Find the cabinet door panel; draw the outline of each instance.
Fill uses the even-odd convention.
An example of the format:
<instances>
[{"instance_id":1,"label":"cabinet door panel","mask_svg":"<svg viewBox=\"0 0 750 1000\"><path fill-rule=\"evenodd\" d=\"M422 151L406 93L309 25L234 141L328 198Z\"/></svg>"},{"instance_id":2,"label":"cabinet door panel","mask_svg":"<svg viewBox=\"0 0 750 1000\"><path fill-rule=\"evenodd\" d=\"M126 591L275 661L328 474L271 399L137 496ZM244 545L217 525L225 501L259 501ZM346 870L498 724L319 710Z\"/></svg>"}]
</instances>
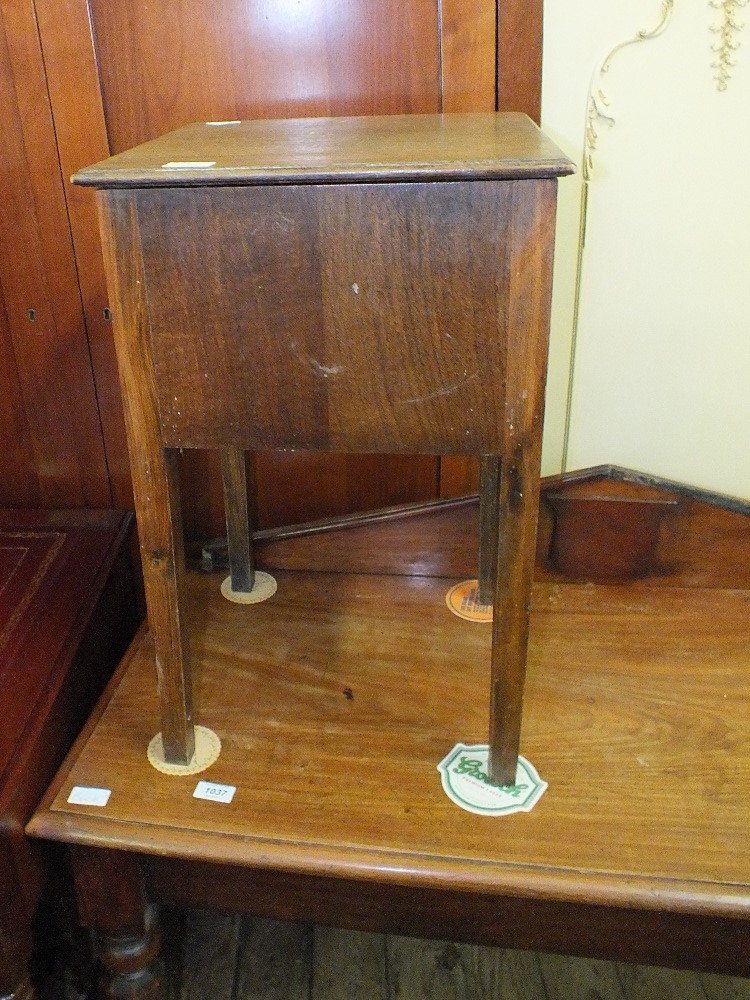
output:
<instances>
[{"instance_id":1,"label":"cabinet door panel","mask_svg":"<svg viewBox=\"0 0 750 1000\"><path fill-rule=\"evenodd\" d=\"M24 4L0 5L0 120L3 138L0 178L3 187L0 202L0 288L5 307L0 340L0 390L4 398L0 413L0 438L13 451L23 473L0 476L0 502L10 505L31 504L46 506L107 506L111 501L108 477L89 353L42 57L32 7Z\"/></svg>"},{"instance_id":2,"label":"cabinet door panel","mask_svg":"<svg viewBox=\"0 0 750 1000\"><path fill-rule=\"evenodd\" d=\"M34 0L57 144L91 357L114 505L122 509L132 509L133 500L122 407L111 323L108 318L108 300L101 249L95 200L89 191L70 184L67 179L82 167L107 157L109 152L98 73L86 0Z\"/></svg>"},{"instance_id":3,"label":"cabinet door panel","mask_svg":"<svg viewBox=\"0 0 750 1000\"><path fill-rule=\"evenodd\" d=\"M101 71L105 113L113 153L192 121L436 111L439 100L438 6L435 0L250 0L223 0L208 5L204 0L179 0L166 8L149 0L90 0Z\"/></svg>"}]
</instances>

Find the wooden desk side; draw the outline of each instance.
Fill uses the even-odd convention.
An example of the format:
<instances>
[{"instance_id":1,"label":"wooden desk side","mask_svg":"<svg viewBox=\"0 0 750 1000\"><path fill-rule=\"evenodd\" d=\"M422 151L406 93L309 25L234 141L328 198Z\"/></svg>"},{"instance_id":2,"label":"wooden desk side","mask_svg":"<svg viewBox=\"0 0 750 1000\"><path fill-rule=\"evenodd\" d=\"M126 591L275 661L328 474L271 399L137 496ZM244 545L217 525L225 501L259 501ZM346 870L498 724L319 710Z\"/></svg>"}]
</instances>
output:
<instances>
[{"instance_id":1,"label":"wooden desk side","mask_svg":"<svg viewBox=\"0 0 750 1000\"><path fill-rule=\"evenodd\" d=\"M128 543L133 517L116 511L48 511L19 509L0 512L0 767L0 996L20 996L29 974L29 958L33 949L32 919L45 887L53 898L65 876L56 864L48 864L45 851L24 836L24 826L80 729L137 626L138 606Z\"/></svg>"}]
</instances>

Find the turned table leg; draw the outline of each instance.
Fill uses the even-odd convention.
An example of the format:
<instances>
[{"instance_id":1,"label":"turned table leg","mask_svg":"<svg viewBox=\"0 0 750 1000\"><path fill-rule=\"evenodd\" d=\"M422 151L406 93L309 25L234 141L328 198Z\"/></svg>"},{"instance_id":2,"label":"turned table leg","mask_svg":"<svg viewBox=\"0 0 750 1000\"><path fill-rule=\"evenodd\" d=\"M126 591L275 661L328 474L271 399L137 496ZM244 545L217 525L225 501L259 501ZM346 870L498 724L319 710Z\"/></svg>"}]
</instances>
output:
<instances>
[{"instance_id":1,"label":"turned table leg","mask_svg":"<svg viewBox=\"0 0 750 1000\"><path fill-rule=\"evenodd\" d=\"M102 1000L166 1000L166 985L163 960L159 957L161 941L158 909L146 899L145 887L138 859L127 852L75 846L71 851L81 922L94 932L95 956L99 964L96 996Z\"/></svg>"},{"instance_id":2,"label":"turned table leg","mask_svg":"<svg viewBox=\"0 0 750 1000\"><path fill-rule=\"evenodd\" d=\"M0 845L0 1000L35 1000L36 996L29 978L30 965L33 949L32 916L21 890L12 850L9 840Z\"/></svg>"},{"instance_id":3,"label":"turned table leg","mask_svg":"<svg viewBox=\"0 0 750 1000\"><path fill-rule=\"evenodd\" d=\"M31 927L25 922L13 930L0 925L0 1000L36 1000L37 995L33 988L29 978L29 965L32 949Z\"/></svg>"}]
</instances>

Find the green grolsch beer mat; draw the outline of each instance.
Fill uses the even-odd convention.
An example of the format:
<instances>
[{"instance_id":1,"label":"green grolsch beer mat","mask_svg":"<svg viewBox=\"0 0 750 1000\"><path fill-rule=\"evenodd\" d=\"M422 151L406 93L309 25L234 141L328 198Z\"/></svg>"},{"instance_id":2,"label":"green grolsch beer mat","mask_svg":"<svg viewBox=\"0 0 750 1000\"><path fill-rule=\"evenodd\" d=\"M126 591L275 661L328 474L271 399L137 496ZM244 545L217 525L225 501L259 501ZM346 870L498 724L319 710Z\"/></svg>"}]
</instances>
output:
<instances>
[{"instance_id":1,"label":"green grolsch beer mat","mask_svg":"<svg viewBox=\"0 0 750 1000\"><path fill-rule=\"evenodd\" d=\"M523 757L519 757L515 784L501 787L490 784L488 776L488 759L489 747L485 745L465 745L459 742L440 763L437 768L440 773L443 787L450 799L463 809L480 815L495 816L506 815L517 812L529 812L536 804L548 786L540 777L533 765Z\"/></svg>"}]
</instances>

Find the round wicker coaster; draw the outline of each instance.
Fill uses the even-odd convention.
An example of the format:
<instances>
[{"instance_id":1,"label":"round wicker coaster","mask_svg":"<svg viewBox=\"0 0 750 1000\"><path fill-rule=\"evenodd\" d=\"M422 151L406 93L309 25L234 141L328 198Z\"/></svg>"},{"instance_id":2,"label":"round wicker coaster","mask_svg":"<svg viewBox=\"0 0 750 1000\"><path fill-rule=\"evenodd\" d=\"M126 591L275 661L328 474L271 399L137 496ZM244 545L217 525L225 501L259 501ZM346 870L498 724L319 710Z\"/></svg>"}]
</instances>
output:
<instances>
[{"instance_id":1,"label":"round wicker coaster","mask_svg":"<svg viewBox=\"0 0 750 1000\"><path fill-rule=\"evenodd\" d=\"M172 775L193 775L206 769L218 759L221 751L221 741L217 734L206 727L200 726L195 726L195 751L191 760L188 764L184 765L170 763L165 760L161 733L157 733L150 741L147 752L149 761L153 767L162 773Z\"/></svg>"},{"instance_id":2,"label":"round wicker coaster","mask_svg":"<svg viewBox=\"0 0 750 1000\"><path fill-rule=\"evenodd\" d=\"M468 580L453 586L446 595L446 604L453 613L464 620L475 622L491 622L493 617L493 606L479 603L479 588L477 580Z\"/></svg>"},{"instance_id":3,"label":"round wicker coaster","mask_svg":"<svg viewBox=\"0 0 750 1000\"><path fill-rule=\"evenodd\" d=\"M277 582L270 574L260 571L256 571L253 589L249 592L234 592L231 587L231 577L227 577L221 584L221 593L229 601L240 604L255 604L269 599L277 591Z\"/></svg>"}]
</instances>

